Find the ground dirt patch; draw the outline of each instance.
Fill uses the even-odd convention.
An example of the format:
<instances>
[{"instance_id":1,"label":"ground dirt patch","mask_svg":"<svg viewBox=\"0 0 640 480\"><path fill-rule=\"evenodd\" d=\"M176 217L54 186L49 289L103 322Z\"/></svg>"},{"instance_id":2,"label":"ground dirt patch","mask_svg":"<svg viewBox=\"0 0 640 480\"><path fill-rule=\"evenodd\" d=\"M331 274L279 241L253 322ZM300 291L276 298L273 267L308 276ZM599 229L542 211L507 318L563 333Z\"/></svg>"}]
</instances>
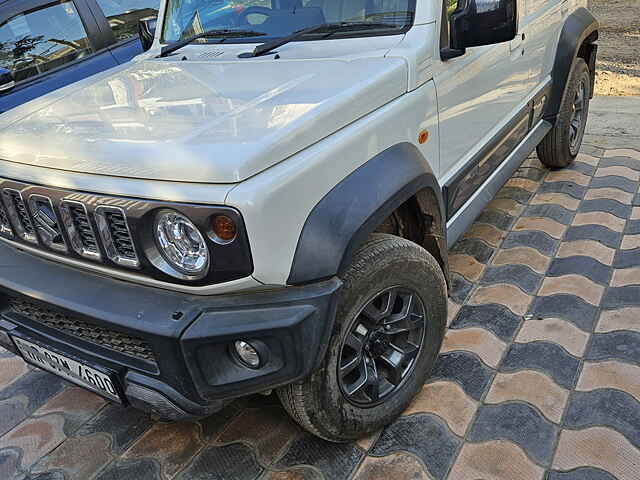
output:
<instances>
[{"instance_id":1,"label":"ground dirt patch","mask_svg":"<svg viewBox=\"0 0 640 480\"><path fill-rule=\"evenodd\" d=\"M617 96L640 95L640 0L592 0L592 11L600 23L600 29L597 76L595 91L595 95L613 95Z\"/></svg>"}]
</instances>

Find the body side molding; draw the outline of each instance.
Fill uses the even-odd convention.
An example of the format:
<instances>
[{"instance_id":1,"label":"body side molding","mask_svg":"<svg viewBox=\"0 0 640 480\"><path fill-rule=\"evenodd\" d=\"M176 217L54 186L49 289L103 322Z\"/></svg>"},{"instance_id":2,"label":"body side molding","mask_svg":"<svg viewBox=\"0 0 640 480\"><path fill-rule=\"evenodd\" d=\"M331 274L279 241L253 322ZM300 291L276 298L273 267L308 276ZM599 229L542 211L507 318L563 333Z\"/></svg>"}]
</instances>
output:
<instances>
[{"instance_id":1,"label":"body side molding","mask_svg":"<svg viewBox=\"0 0 640 480\"><path fill-rule=\"evenodd\" d=\"M525 158L531 153L549 131L552 125L545 120L541 120L498 168L493 173L480 188L476 190L474 194L467 202L447 223L447 245L450 249L458 238L465 232L500 189L512 175L515 170L520 167Z\"/></svg>"},{"instance_id":2,"label":"body side molding","mask_svg":"<svg viewBox=\"0 0 640 480\"><path fill-rule=\"evenodd\" d=\"M402 204L419 192L430 189L437 200L439 212L432 212L444 219L444 209L440 187L434 174L424 157L414 145L405 142L397 144L376 155L345 178L323 197L310 213L303 227L296 249L287 284L302 284L336 275L349 262L357 248L362 245L373 231ZM446 247L443 242L439 242L441 259L446 259ZM440 226L443 222L435 220L434 225Z\"/></svg>"}]
</instances>

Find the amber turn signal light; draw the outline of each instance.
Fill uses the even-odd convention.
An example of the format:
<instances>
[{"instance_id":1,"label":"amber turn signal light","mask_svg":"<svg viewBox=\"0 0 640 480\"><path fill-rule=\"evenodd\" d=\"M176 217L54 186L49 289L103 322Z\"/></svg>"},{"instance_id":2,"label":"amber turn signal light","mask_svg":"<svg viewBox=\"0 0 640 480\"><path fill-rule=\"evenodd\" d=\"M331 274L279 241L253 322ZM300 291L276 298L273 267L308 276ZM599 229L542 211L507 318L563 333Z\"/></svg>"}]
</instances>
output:
<instances>
[{"instance_id":1,"label":"amber turn signal light","mask_svg":"<svg viewBox=\"0 0 640 480\"><path fill-rule=\"evenodd\" d=\"M429 135L427 130L422 130L419 134L418 138L418 142L421 144L424 144L428 139Z\"/></svg>"},{"instance_id":2,"label":"amber turn signal light","mask_svg":"<svg viewBox=\"0 0 640 480\"><path fill-rule=\"evenodd\" d=\"M218 215L212 218L212 230L217 240L218 240L222 243L228 243L234 240L237 234L237 228L235 222L229 217L225 215Z\"/></svg>"}]
</instances>

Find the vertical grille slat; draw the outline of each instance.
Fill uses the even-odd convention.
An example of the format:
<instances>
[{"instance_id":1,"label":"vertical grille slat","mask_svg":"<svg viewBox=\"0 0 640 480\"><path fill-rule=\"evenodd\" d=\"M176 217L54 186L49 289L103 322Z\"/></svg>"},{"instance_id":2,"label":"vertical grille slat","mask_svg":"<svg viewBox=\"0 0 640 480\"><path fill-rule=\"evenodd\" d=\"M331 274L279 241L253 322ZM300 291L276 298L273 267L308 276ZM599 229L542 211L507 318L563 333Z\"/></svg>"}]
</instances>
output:
<instances>
[{"instance_id":1,"label":"vertical grille slat","mask_svg":"<svg viewBox=\"0 0 640 480\"><path fill-rule=\"evenodd\" d=\"M9 188L4 188L3 193L8 215L17 235L24 240L31 243L37 243L38 241L35 234L35 230L21 193L17 190Z\"/></svg>"},{"instance_id":2,"label":"vertical grille slat","mask_svg":"<svg viewBox=\"0 0 640 480\"><path fill-rule=\"evenodd\" d=\"M0 234L10 237L13 237L13 229L7 213L4 206L0 200Z\"/></svg>"},{"instance_id":3,"label":"vertical grille slat","mask_svg":"<svg viewBox=\"0 0 640 480\"><path fill-rule=\"evenodd\" d=\"M139 267L139 261L133 240L126 217L123 210L118 207L99 205L95 211L95 216L99 229L100 236L109 259L118 264L135 268Z\"/></svg>"},{"instance_id":4,"label":"vertical grille slat","mask_svg":"<svg viewBox=\"0 0 640 480\"><path fill-rule=\"evenodd\" d=\"M101 260L101 255L93 228L90 222L85 205L78 202L68 200L64 200L61 207L64 223L73 248L79 255L96 260Z\"/></svg>"}]
</instances>

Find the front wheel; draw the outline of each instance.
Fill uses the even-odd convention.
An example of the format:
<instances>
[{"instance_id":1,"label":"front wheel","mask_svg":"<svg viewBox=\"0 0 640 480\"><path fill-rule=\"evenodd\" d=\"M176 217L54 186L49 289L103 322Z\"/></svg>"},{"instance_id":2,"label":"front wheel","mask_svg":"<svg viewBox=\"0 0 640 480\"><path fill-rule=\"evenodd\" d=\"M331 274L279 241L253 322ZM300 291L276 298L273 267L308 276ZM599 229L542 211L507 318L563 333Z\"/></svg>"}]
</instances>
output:
<instances>
[{"instance_id":1,"label":"front wheel","mask_svg":"<svg viewBox=\"0 0 640 480\"><path fill-rule=\"evenodd\" d=\"M327 440L338 442L354 440L377 430L391 422L404 411L426 380L433 366L443 338L446 321L446 284L440 266L428 252L412 242L388 234L375 234L355 255L351 265L341 277L344 283L334 329L325 358L320 368L302 383L292 384L279 389L278 394L285 408L298 423L312 433Z\"/></svg>"},{"instance_id":2,"label":"front wheel","mask_svg":"<svg viewBox=\"0 0 640 480\"><path fill-rule=\"evenodd\" d=\"M579 152L586 126L589 108L589 102L591 95L591 82L589 69L585 61L581 58L576 58L572 66L556 122L554 126L537 147L537 153L541 162L548 167L555 168L562 168L571 164Z\"/></svg>"}]
</instances>

